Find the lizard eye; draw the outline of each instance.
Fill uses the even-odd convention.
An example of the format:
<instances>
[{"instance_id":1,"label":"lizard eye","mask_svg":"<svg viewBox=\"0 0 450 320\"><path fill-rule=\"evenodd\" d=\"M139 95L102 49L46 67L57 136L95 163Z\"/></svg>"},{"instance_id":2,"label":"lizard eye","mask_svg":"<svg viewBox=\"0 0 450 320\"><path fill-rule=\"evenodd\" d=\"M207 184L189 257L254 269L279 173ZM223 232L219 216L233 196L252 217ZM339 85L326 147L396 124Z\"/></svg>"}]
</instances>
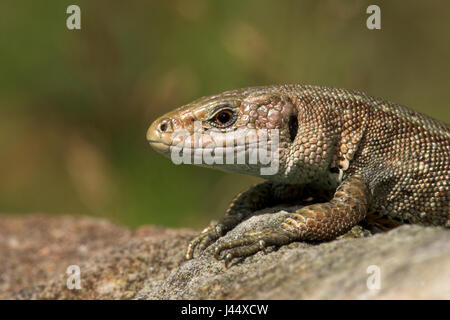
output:
<instances>
[{"instance_id":1,"label":"lizard eye","mask_svg":"<svg viewBox=\"0 0 450 320\"><path fill-rule=\"evenodd\" d=\"M218 124L225 125L232 119L232 116L231 111L228 110L224 110L220 112L215 116L215 119Z\"/></svg>"},{"instance_id":2,"label":"lizard eye","mask_svg":"<svg viewBox=\"0 0 450 320\"><path fill-rule=\"evenodd\" d=\"M210 121L212 125L216 126L217 127L226 127L232 125L236 120L235 113L230 109L222 109L214 115Z\"/></svg>"}]
</instances>

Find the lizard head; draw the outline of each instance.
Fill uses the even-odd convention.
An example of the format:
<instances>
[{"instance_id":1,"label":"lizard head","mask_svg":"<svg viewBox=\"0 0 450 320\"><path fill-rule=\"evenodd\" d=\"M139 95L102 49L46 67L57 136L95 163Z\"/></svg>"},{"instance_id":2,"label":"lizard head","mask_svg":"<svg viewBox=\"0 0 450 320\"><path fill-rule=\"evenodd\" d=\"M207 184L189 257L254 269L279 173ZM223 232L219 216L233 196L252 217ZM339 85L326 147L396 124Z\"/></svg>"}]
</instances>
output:
<instances>
[{"instance_id":1,"label":"lizard head","mask_svg":"<svg viewBox=\"0 0 450 320\"><path fill-rule=\"evenodd\" d=\"M288 96L271 87L255 87L230 91L216 95L200 98L160 117L152 123L147 132L147 139L153 148L164 155L170 157L174 163L193 163L199 165L217 168L223 170L259 175L261 167L270 165L266 157L275 156L282 162L283 154L289 143L292 143L297 133L298 124L296 113L296 109ZM261 161L264 155L266 159Z\"/></svg>"}]
</instances>

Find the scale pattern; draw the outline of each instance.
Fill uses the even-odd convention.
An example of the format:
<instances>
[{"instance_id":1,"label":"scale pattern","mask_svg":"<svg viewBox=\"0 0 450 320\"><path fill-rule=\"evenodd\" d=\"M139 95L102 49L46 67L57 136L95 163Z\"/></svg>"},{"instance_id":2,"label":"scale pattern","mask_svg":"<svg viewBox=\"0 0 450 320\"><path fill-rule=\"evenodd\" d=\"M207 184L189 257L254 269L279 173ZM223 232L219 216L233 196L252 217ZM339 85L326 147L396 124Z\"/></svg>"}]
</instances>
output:
<instances>
[{"instance_id":1,"label":"scale pattern","mask_svg":"<svg viewBox=\"0 0 450 320\"><path fill-rule=\"evenodd\" d=\"M225 132L252 129L260 130L277 129L279 133L279 169L275 175L262 177L268 180L236 196L223 219L207 228L191 242L185 257L192 258L196 249L203 250L242 221L251 216L254 211L289 200L305 201L312 197L323 203L312 203L283 218L271 228L246 234L240 239L219 244L215 248L216 257L225 260L227 266L233 258L247 256L273 245L277 246L300 240L317 241L333 239L347 231L372 213L400 223L412 223L450 227L450 126L403 106L356 91L304 85L280 85L239 89L212 96L201 98L158 119L151 125L147 134L150 144L165 155L170 155L170 149L175 143L174 132L181 127L193 135L193 121L201 121L203 134L212 134L216 130ZM219 169L236 172L258 175L260 166L252 165L224 164ZM227 112L228 123L218 123L217 113Z\"/></svg>"}]
</instances>

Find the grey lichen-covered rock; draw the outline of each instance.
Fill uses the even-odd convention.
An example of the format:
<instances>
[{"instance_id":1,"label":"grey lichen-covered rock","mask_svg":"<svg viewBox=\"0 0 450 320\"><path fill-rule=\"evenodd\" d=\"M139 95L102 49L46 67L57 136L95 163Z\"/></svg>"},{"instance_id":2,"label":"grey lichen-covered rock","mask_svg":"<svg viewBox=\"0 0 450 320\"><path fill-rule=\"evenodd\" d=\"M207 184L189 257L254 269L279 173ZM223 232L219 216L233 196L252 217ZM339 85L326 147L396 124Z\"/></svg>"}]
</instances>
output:
<instances>
[{"instance_id":1,"label":"grey lichen-covered rock","mask_svg":"<svg viewBox=\"0 0 450 320\"><path fill-rule=\"evenodd\" d=\"M444 228L405 225L388 232L372 235L360 227L356 227L348 234L335 241L318 244L296 243L255 255L243 260L234 261L230 268L226 269L222 262L214 260L211 247L191 261L184 261L184 253L187 243L197 233L189 230L175 230L152 227L143 227L136 230L128 230L104 221L89 218L30 216L18 218L2 218L0 222L0 298L95 299L321 299L407 299L450 299L450 231ZM246 231L259 229L269 224L278 216L285 213L255 215L227 234L225 238L234 238ZM74 264L79 265L81 272L81 290L71 290L67 288L67 267Z\"/></svg>"},{"instance_id":2,"label":"grey lichen-covered rock","mask_svg":"<svg viewBox=\"0 0 450 320\"><path fill-rule=\"evenodd\" d=\"M211 257L211 250L193 260L184 263L170 273L168 277L159 281L149 278L136 297L140 299L303 299L357 299L378 298L383 299L400 298L426 299L430 298L445 299L450 298L450 231L439 228L413 226L403 226L389 232L368 237L359 226L354 228L351 235L327 243L317 244L294 243L267 254L261 253L234 264L228 269ZM248 229L260 228L264 223L271 223L273 215L262 215L251 218L226 235L227 238L235 238ZM379 289L376 288L374 269L380 276ZM368 289L368 278L370 287L375 289ZM352 238L355 234L359 238Z\"/></svg>"}]
</instances>

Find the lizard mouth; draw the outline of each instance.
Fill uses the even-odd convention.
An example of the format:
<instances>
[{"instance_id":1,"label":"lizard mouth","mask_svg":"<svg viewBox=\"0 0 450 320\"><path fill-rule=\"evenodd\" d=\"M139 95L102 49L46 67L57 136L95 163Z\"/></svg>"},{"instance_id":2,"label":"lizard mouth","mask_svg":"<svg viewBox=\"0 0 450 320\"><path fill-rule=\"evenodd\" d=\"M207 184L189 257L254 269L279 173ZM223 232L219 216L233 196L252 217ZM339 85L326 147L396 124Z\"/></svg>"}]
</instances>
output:
<instances>
[{"instance_id":1,"label":"lizard mouth","mask_svg":"<svg viewBox=\"0 0 450 320\"><path fill-rule=\"evenodd\" d=\"M170 152L170 145L167 144L161 141L155 140L150 140L152 139L148 140L148 141L151 147L156 151L164 155L168 155Z\"/></svg>"}]
</instances>

